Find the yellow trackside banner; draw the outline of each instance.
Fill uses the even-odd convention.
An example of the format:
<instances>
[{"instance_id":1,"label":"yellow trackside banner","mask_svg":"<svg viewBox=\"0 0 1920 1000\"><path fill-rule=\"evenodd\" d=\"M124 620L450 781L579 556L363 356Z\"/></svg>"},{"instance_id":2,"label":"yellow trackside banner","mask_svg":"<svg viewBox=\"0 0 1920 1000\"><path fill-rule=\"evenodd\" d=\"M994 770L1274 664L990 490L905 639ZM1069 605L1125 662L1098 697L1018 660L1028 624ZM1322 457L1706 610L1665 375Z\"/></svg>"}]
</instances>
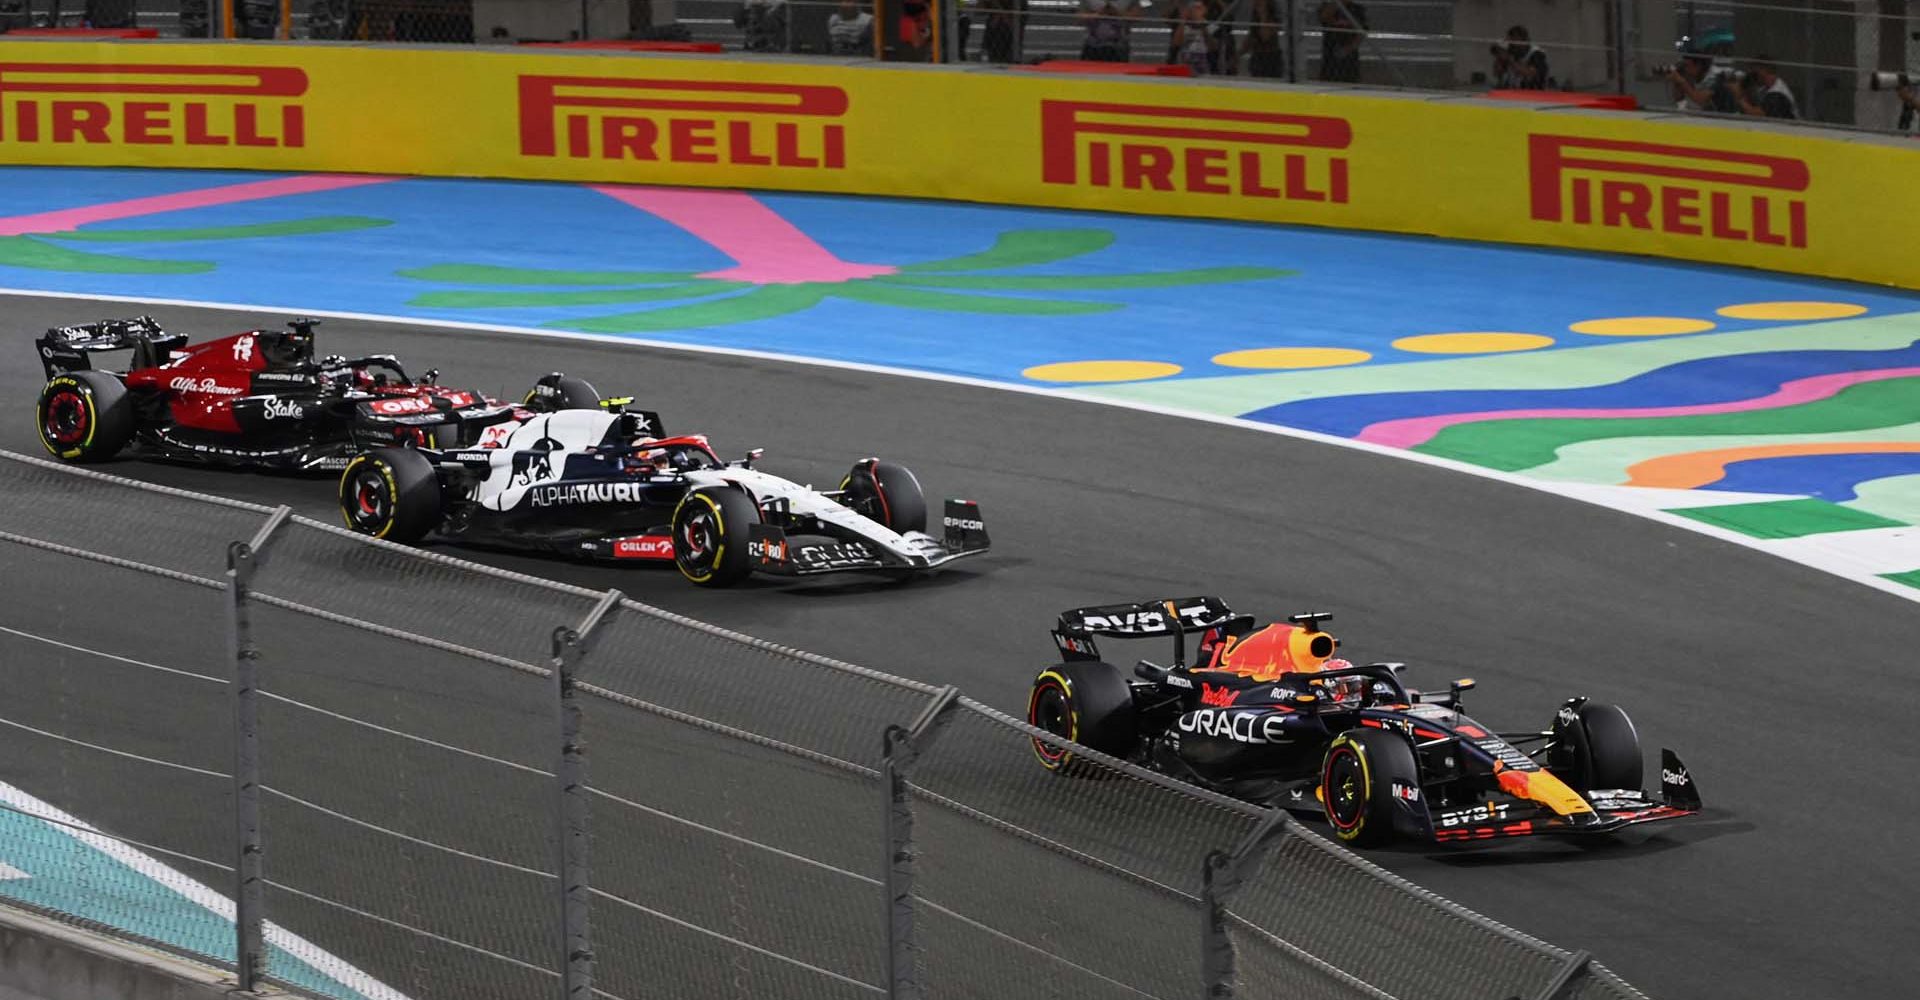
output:
<instances>
[{"instance_id":1,"label":"yellow trackside banner","mask_svg":"<svg viewBox=\"0 0 1920 1000\"><path fill-rule=\"evenodd\" d=\"M1920 142L1675 121L1619 113L1534 110L1466 100L1360 96L1181 81L1145 81L1017 71L838 65L545 51L187 43L73 43L0 40L0 162L392 173L846 192L1317 225L1647 254L1920 288Z\"/></svg>"}]
</instances>

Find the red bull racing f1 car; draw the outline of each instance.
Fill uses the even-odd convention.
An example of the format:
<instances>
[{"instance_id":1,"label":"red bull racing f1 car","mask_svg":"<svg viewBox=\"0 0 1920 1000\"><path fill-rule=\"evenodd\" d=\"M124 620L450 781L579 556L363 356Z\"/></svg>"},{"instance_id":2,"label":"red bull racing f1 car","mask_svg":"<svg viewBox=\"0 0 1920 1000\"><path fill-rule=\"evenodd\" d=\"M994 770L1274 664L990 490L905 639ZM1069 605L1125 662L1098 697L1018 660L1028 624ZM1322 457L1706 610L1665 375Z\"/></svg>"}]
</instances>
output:
<instances>
[{"instance_id":1,"label":"red bull racing f1 car","mask_svg":"<svg viewBox=\"0 0 1920 1000\"><path fill-rule=\"evenodd\" d=\"M1258 627L1252 616L1235 614L1217 597L1192 598L1080 609L1062 612L1053 633L1063 661L1040 672L1032 684L1028 714L1031 725L1084 746L1238 798L1291 810L1323 813L1340 840L1367 847L1402 837L1449 843L1476 842L1531 835L1591 835L1696 813L1702 805L1691 775L1671 750L1662 750L1658 796L1642 790L1643 762L1636 729L1623 709L1576 696L1560 706L1546 730L1497 733L1464 714L1460 700L1473 681L1455 680L1445 694L1422 694L1401 684L1399 663L1351 664L1334 656L1339 642L1319 627L1332 616L1317 612ZM1096 638L1172 637L1175 657L1169 666L1141 660L1126 672L1100 658ZM1043 767L1071 774L1084 765L1071 750L1034 740ZM1193 662L1185 660L1189 636L1198 636Z\"/></svg>"},{"instance_id":2,"label":"red bull racing f1 car","mask_svg":"<svg viewBox=\"0 0 1920 1000\"><path fill-rule=\"evenodd\" d=\"M437 384L437 370L411 378L392 355L314 358L314 319L295 319L283 331L253 330L192 345L184 334L168 333L149 316L51 329L35 343L47 376L35 417L41 441L52 455L70 462L108 460L130 445L150 456L179 461L291 471L344 468L350 457L377 445L404 443L455 446L480 440L488 427L515 419L517 406ZM129 352L125 370L101 370L93 361L104 352Z\"/></svg>"}]
</instances>

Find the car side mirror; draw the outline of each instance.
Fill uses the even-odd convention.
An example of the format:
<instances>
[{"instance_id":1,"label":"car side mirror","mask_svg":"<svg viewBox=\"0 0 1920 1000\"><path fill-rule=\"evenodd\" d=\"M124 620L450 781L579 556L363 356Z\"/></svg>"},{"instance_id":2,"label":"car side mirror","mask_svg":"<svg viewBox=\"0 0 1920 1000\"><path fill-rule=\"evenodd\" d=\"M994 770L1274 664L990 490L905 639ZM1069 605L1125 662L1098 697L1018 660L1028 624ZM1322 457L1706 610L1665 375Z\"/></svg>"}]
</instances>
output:
<instances>
[{"instance_id":1,"label":"car side mirror","mask_svg":"<svg viewBox=\"0 0 1920 1000\"><path fill-rule=\"evenodd\" d=\"M441 373L439 369L435 368L429 368L424 373L421 380L427 384L437 384L437 380Z\"/></svg>"},{"instance_id":2,"label":"car side mirror","mask_svg":"<svg viewBox=\"0 0 1920 1000\"><path fill-rule=\"evenodd\" d=\"M753 462L763 457L765 450L762 448L753 448L746 453L744 458L737 460L731 464L737 467L744 468L751 468Z\"/></svg>"}]
</instances>

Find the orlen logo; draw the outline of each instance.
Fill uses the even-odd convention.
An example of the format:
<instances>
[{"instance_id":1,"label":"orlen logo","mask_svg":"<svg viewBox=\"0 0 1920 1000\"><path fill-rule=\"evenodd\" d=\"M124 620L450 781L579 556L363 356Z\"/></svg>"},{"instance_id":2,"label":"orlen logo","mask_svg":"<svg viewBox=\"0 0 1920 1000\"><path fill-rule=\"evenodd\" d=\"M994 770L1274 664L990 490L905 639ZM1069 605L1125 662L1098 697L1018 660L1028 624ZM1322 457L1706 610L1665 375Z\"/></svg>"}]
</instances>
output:
<instances>
[{"instance_id":1,"label":"orlen logo","mask_svg":"<svg viewBox=\"0 0 1920 1000\"><path fill-rule=\"evenodd\" d=\"M1807 247L1807 206L1802 194L1810 187L1810 170L1803 159L1654 143L1536 134L1530 136L1531 215L1534 220L1616 228L1629 228L1775 246Z\"/></svg>"},{"instance_id":2,"label":"orlen logo","mask_svg":"<svg viewBox=\"0 0 1920 1000\"><path fill-rule=\"evenodd\" d=\"M1042 178L1046 183L1194 193L1341 204L1349 201L1348 159L1338 153L1351 145L1352 127L1346 119L1322 116L1073 101L1041 101Z\"/></svg>"},{"instance_id":3,"label":"orlen logo","mask_svg":"<svg viewBox=\"0 0 1920 1000\"><path fill-rule=\"evenodd\" d=\"M153 64L8 63L0 63L0 140L13 143L69 143L191 146L300 147L305 145L304 106L296 100L309 89L305 71L295 67Z\"/></svg>"},{"instance_id":4,"label":"orlen logo","mask_svg":"<svg viewBox=\"0 0 1920 1000\"><path fill-rule=\"evenodd\" d=\"M519 78L520 146L522 155L654 162L822 169L845 167L845 126L837 121L848 109L847 93L836 86L634 78L524 75Z\"/></svg>"},{"instance_id":5,"label":"orlen logo","mask_svg":"<svg viewBox=\"0 0 1920 1000\"><path fill-rule=\"evenodd\" d=\"M674 557L673 544L671 537L657 536L640 536L614 540L612 554L616 559L665 559Z\"/></svg>"}]
</instances>

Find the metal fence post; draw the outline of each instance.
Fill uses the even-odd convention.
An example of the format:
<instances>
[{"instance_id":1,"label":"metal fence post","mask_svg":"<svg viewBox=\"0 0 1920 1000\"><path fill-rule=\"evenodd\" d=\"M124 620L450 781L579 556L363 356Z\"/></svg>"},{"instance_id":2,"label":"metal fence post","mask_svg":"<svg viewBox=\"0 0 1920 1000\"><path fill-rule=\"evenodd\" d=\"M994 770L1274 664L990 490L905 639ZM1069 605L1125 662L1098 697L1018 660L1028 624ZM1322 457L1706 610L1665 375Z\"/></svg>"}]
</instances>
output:
<instances>
[{"instance_id":1,"label":"metal fence post","mask_svg":"<svg viewBox=\"0 0 1920 1000\"><path fill-rule=\"evenodd\" d=\"M1284 4L1284 58L1286 78L1289 83L1296 83L1300 80L1299 67L1299 47L1300 33L1298 12L1301 0L1278 0Z\"/></svg>"},{"instance_id":2,"label":"metal fence post","mask_svg":"<svg viewBox=\"0 0 1920 1000\"><path fill-rule=\"evenodd\" d=\"M575 688L575 676L588 651L591 634L621 598L620 591L608 591L578 626L559 626L552 634L552 681L559 741L556 770L559 910L561 934L561 983L563 1000L592 1000L594 965L590 928L589 810L582 712Z\"/></svg>"},{"instance_id":3,"label":"metal fence post","mask_svg":"<svg viewBox=\"0 0 1920 1000\"><path fill-rule=\"evenodd\" d=\"M1613 33L1614 37L1613 68L1616 80L1616 93L1629 93L1632 69L1636 61L1634 57L1635 43L1633 36L1634 13L1632 0L1614 0L1612 5L1614 16Z\"/></svg>"},{"instance_id":4,"label":"metal fence post","mask_svg":"<svg viewBox=\"0 0 1920 1000\"><path fill-rule=\"evenodd\" d=\"M266 969L264 938L264 847L261 835L259 792L257 649L253 646L247 594L272 535L291 516L291 508L284 505L274 510L249 542L235 541L228 546L226 596L228 654L233 670L230 686L234 713L235 906L236 944L235 965L239 990L254 991Z\"/></svg>"},{"instance_id":5,"label":"metal fence post","mask_svg":"<svg viewBox=\"0 0 1920 1000\"><path fill-rule=\"evenodd\" d=\"M1215 850L1209 853L1203 864L1201 901L1202 933L1201 963L1205 997L1209 1000L1225 1000L1234 996L1236 956L1232 941L1227 932L1227 902L1259 859L1275 832L1284 828L1284 816L1278 809L1270 811L1265 819L1230 851Z\"/></svg>"},{"instance_id":6,"label":"metal fence post","mask_svg":"<svg viewBox=\"0 0 1920 1000\"><path fill-rule=\"evenodd\" d=\"M1585 972L1592 958L1590 951L1581 950L1571 955L1558 971L1555 976L1537 995L1536 1000L1557 1000L1574 979Z\"/></svg>"},{"instance_id":7,"label":"metal fence post","mask_svg":"<svg viewBox=\"0 0 1920 1000\"><path fill-rule=\"evenodd\" d=\"M957 702L958 689L951 685L939 691L910 727L890 726L884 731L881 781L885 798L884 823L885 862L883 883L886 906L886 994L889 1000L921 1000L924 986L918 982L914 955L917 945L912 899L916 867L916 847L913 840L913 812L907 783L913 764L930 745L940 725Z\"/></svg>"}]
</instances>

